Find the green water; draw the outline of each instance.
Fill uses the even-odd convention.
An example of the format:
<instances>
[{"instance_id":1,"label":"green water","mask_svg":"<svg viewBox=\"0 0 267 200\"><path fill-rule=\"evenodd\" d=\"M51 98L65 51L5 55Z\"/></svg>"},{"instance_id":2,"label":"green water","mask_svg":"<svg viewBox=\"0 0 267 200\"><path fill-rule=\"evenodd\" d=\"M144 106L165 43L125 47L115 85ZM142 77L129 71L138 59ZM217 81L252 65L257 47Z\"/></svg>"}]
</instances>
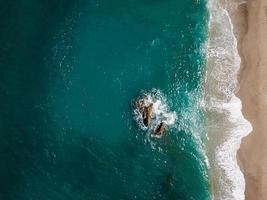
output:
<instances>
[{"instance_id":1,"label":"green water","mask_svg":"<svg viewBox=\"0 0 267 200\"><path fill-rule=\"evenodd\" d=\"M200 144L204 136L203 121L205 117L197 106L201 96L201 83L205 63L202 48L206 38L207 20L207 12L204 0L200 1L186 0L182 1L176 0L113 0L45 1L37 0L20 1L0 3L1 20L0 75L0 99L1 103L0 116L0 132L1 136L0 147L0 199L9 200L49 200L107 200L150 199L204 200L209 199L209 186L206 167ZM152 87L158 89L164 94L171 109L178 114L177 124L160 140L148 141L133 119L132 102L142 90L151 91Z\"/></svg>"}]
</instances>

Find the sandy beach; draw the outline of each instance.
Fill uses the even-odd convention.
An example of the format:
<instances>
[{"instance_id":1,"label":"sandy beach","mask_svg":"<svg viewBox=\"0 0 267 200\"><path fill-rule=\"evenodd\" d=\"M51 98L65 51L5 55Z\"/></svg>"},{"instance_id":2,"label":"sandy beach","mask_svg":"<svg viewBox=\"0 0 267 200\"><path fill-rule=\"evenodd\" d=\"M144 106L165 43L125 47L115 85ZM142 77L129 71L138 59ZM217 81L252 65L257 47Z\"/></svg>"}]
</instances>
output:
<instances>
[{"instance_id":1,"label":"sandy beach","mask_svg":"<svg viewBox=\"0 0 267 200\"><path fill-rule=\"evenodd\" d=\"M248 0L247 4L240 5L237 11L233 14L234 20L235 31L238 36L238 42L239 50L242 61L239 77L240 88L238 94L242 102L242 111L244 115L251 123L253 127L253 132L243 139L241 146L238 152L238 159L240 167L244 174L246 182L245 196L247 200L267 200L267 0Z\"/></svg>"}]
</instances>

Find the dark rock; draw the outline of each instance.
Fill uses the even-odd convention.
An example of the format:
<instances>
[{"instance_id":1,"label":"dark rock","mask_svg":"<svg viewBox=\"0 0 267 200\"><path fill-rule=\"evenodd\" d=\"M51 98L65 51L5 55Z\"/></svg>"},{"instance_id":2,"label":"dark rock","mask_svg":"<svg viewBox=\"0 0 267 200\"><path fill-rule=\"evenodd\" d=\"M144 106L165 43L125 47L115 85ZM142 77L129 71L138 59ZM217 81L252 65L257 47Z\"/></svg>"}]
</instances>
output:
<instances>
[{"instance_id":1,"label":"dark rock","mask_svg":"<svg viewBox=\"0 0 267 200\"><path fill-rule=\"evenodd\" d=\"M143 122L146 127L148 127L151 123L152 118L153 114L152 112L153 106L152 102L149 106L145 106L144 108L143 115Z\"/></svg>"},{"instance_id":2,"label":"dark rock","mask_svg":"<svg viewBox=\"0 0 267 200\"><path fill-rule=\"evenodd\" d=\"M137 108L139 111L139 112L143 114L145 105L144 106L144 101L142 100L137 100L139 101L135 101L137 102L135 103Z\"/></svg>"},{"instance_id":3,"label":"dark rock","mask_svg":"<svg viewBox=\"0 0 267 200\"><path fill-rule=\"evenodd\" d=\"M163 136L164 133L166 129L166 127L165 123L161 122L156 128L154 132L155 135L159 137Z\"/></svg>"}]
</instances>

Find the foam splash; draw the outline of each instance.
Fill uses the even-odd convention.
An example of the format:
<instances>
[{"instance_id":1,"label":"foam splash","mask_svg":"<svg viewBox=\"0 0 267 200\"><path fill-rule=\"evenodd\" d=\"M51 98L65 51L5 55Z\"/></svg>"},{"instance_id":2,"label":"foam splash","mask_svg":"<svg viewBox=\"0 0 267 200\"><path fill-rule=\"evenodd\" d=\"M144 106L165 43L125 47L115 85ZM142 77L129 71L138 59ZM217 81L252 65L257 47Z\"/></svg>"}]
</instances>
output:
<instances>
[{"instance_id":1,"label":"foam splash","mask_svg":"<svg viewBox=\"0 0 267 200\"><path fill-rule=\"evenodd\" d=\"M216 161L223 171L223 173L226 178L221 177L220 183L223 187L225 191L222 195L221 199L229 199L231 194L231 199L238 200L245 199L244 193L245 185L245 181L243 175L238 166L236 158L236 153L239 148L241 143L241 139L252 131L252 128L250 124L244 117L241 111L242 107L240 99L235 96L233 96L231 100L227 103L223 103L220 107L221 111L227 113L228 120L230 121L233 126L229 129L230 134L226 139L221 145L217 147L216 152ZM232 182L228 182L229 179Z\"/></svg>"},{"instance_id":2,"label":"foam splash","mask_svg":"<svg viewBox=\"0 0 267 200\"><path fill-rule=\"evenodd\" d=\"M233 26L229 14L221 5L219 1L215 0L209 0L208 5L210 13L209 29L210 35L207 51L208 61L205 88L205 104L206 110L209 116L207 121L211 121L210 128L208 124L208 130L209 137L217 139L209 142L216 147L209 155L212 167L211 168L211 172L214 177L212 185L213 189L213 199L218 200L243 200L244 198L245 182L244 177L238 165L237 165L236 154L241 142L241 139L251 132L252 128L250 123L244 118L241 111L242 107L240 99L235 96L235 92L238 87L237 76L240 66L240 59L237 48L237 42L233 30Z\"/></svg>"},{"instance_id":3,"label":"foam splash","mask_svg":"<svg viewBox=\"0 0 267 200\"><path fill-rule=\"evenodd\" d=\"M145 106L149 106L150 104L154 105L152 107L153 119L151 125L148 127L143 124L143 117L139 110L135 108L134 111L134 117L138 124L140 128L144 131L148 130L150 134L152 130L153 132L157 126L161 121L169 127L172 125L174 125L177 118L176 112L171 112L168 106L166 98L164 96L159 90L154 89L150 92L142 92L140 96L134 101L137 101L141 99L143 100Z\"/></svg>"}]
</instances>

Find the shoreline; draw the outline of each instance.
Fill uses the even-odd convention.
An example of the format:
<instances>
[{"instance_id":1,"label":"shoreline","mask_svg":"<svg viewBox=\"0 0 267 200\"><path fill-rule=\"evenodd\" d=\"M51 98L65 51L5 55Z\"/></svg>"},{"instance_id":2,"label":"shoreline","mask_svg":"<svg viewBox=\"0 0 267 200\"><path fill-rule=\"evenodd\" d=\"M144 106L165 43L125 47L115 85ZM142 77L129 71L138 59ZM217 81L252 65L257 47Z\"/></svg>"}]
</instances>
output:
<instances>
[{"instance_id":1,"label":"shoreline","mask_svg":"<svg viewBox=\"0 0 267 200\"><path fill-rule=\"evenodd\" d=\"M212 176L211 182L212 198L218 200L244 200L245 182L244 176L237 163L237 152L240 146L241 139L250 133L252 128L250 123L245 119L241 110L242 106L239 98L235 94L238 87L238 81L237 79L241 61L238 50L237 38L234 33L235 31L231 17L232 12L238 3L234 2L222 2L214 0L209 0L208 7L210 13L209 30L209 38L207 52L207 65L205 85L205 107L207 115L207 134L209 139L207 153L210 161L210 172Z\"/></svg>"},{"instance_id":2,"label":"shoreline","mask_svg":"<svg viewBox=\"0 0 267 200\"><path fill-rule=\"evenodd\" d=\"M237 9L230 13L234 26L235 33L238 43L238 48L241 59L241 64L238 77L239 85L239 89L237 92L237 96L242 100L242 112L245 117L253 125L253 130L249 135L242 139L241 146L237 153L238 163L244 175L246 183L245 192L245 200L262 200L266 199L267 193L267 134L264 134L264 130L267 130L267 57L267 0L260 0L256 1L248 0L248 2L240 4Z\"/></svg>"}]
</instances>

